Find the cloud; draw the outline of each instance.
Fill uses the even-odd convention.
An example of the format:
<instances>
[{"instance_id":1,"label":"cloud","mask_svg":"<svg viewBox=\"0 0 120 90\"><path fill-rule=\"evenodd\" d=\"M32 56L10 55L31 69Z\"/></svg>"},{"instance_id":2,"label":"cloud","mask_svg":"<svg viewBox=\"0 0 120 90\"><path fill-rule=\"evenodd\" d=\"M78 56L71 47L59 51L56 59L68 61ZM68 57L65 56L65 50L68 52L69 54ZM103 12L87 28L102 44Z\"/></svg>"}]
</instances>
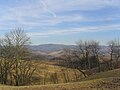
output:
<instances>
[{"instance_id":1,"label":"cloud","mask_svg":"<svg viewBox=\"0 0 120 90\"><path fill-rule=\"evenodd\" d=\"M49 37L55 35L66 35L78 33L83 32L95 32L109 30L120 30L120 24L115 24L117 25L112 24L114 25L100 26L94 26L86 27L76 28L72 28L68 30L64 29L65 30L55 30L43 32L35 32L29 33L31 32L27 33L30 37L38 36L41 37Z\"/></svg>"},{"instance_id":2,"label":"cloud","mask_svg":"<svg viewBox=\"0 0 120 90\"><path fill-rule=\"evenodd\" d=\"M54 16L52 17L56 17L56 14L47 7L46 3L42 0L39 1L43 4L43 6L44 10L48 12Z\"/></svg>"},{"instance_id":3,"label":"cloud","mask_svg":"<svg viewBox=\"0 0 120 90\"><path fill-rule=\"evenodd\" d=\"M97 10L102 9L109 6L110 7L119 7L120 0L19 0L16 5L12 6L6 5L1 5L0 8L0 29L9 29L19 27L21 27L28 30L28 29L32 29L38 27L45 27L54 26L58 25L62 23L73 23L77 24L80 22L92 22L99 21L112 20L116 20L120 18L118 17L108 17L108 19L104 18L91 18L88 16L84 16L84 14L80 11L86 11ZM69 14L65 14L64 12L74 11L75 10L80 10L77 12L73 12ZM21 3L23 4L18 4ZM119 14L118 15L119 17Z\"/></svg>"},{"instance_id":4,"label":"cloud","mask_svg":"<svg viewBox=\"0 0 120 90\"><path fill-rule=\"evenodd\" d=\"M57 12L62 11L73 10L77 10L75 9L80 10L88 10L86 11L91 10L95 10L107 7L109 6L114 7L119 7L119 5L120 1L118 0L45 0L45 1L50 9Z\"/></svg>"}]
</instances>

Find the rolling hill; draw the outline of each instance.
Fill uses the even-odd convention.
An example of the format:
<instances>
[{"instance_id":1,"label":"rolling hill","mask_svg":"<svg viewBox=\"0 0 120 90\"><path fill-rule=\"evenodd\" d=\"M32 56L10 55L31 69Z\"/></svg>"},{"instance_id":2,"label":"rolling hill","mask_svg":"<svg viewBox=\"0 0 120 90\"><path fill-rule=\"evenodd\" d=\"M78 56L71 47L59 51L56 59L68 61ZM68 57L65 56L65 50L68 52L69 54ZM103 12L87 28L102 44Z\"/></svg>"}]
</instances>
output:
<instances>
[{"instance_id":1,"label":"rolling hill","mask_svg":"<svg viewBox=\"0 0 120 90\"><path fill-rule=\"evenodd\" d=\"M84 80L79 82L64 83L56 84L41 85L25 86L18 86L20 87L12 86L8 86L2 85L0 86L0 90L120 90L120 69L115 69L117 70L113 70L100 73L96 74L97 75L92 75Z\"/></svg>"},{"instance_id":2,"label":"rolling hill","mask_svg":"<svg viewBox=\"0 0 120 90\"><path fill-rule=\"evenodd\" d=\"M76 46L75 45L71 45L57 44L43 44L39 45L32 45L28 46L31 50L36 51L46 52L47 53L61 50L65 48L76 48Z\"/></svg>"}]
</instances>

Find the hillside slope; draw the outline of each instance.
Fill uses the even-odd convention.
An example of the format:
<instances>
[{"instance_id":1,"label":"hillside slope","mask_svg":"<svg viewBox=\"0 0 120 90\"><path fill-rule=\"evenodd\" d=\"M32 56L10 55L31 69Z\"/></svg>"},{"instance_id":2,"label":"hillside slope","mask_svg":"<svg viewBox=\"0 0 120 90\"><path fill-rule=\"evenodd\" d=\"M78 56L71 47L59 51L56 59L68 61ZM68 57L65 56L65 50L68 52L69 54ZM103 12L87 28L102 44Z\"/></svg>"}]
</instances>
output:
<instances>
[{"instance_id":1,"label":"hillside slope","mask_svg":"<svg viewBox=\"0 0 120 90\"><path fill-rule=\"evenodd\" d=\"M76 46L74 45L70 45L56 44L43 44L39 45L35 45L29 46L27 47L29 48L33 51L39 51L48 53L51 52L62 50L65 48L76 48Z\"/></svg>"},{"instance_id":2,"label":"hillside slope","mask_svg":"<svg viewBox=\"0 0 120 90\"><path fill-rule=\"evenodd\" d=\"M114 77L120 77L120 69L114 69L116 70L112 70L108 71L95 74L88 77L84 79L83 80L83 81L97 79L105 78Z\"/></svg>"},{"instance_id":3,"label":"hillside slope","mask_svg":"<svg viewBox=\"0 0 120 90\"><path fill-rule=\"evenodd\" d=\"M117 70L113 70L105 72L99 73L95 75L91 75L91 76L83 80L86 80L84 81L79 82L65 83L57 84L41 85L25 86L16 87L12 86L0 86L0 90L120 90L120 69L115 69Z\"/></svg>"}]
</instances>

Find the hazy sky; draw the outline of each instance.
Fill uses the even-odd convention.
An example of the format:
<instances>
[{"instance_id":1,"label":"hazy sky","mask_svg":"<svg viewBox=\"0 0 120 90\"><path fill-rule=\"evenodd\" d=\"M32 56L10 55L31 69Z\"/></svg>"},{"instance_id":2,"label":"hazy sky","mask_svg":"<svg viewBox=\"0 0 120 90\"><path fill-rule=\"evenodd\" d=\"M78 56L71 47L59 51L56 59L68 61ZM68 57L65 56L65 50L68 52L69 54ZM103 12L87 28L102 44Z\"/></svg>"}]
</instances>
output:
<instances>
[{"instance_id":1,"label":"hazy sky","mask_svg":"<svg viewBox=\"0 0 120 90\"><path fill-rule=\"evenodd\" d=\"M80 39L86 40L90 40L92 39L101 41L101 44L105 44L106 41L112 39L120 37L120 0L0 0L0 36L2 37L5 33L15 29L16 28L20 28L24 29L31 38L32 43L35 44L58 43L56 44L73 44Z\"/></svg>"}]
</instances>

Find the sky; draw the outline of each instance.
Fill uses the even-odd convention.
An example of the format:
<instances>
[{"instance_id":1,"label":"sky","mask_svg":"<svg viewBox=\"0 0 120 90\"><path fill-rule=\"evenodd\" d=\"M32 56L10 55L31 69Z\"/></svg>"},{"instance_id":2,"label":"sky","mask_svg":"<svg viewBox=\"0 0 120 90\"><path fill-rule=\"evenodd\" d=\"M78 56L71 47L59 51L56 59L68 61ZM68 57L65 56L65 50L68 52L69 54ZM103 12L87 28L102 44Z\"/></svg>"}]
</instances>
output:
<instances>
[{"instance_id":1,"label":"sky","mask_svg":"<svg viewBox=\"0 0 120 90\"><path fill-rule=\"evenodd\" d=\"M70 45L75 43L80 40L96 40L101 42L101 44L105 44L110 40L120 37L120 0L0 0L0 37L3 37L5 33L7 33L18 28L24 29L25 30L27 34L31 39L32 44L38 44L36 45L43 44L66 44Z\"/></svg>"}]
</instances>

